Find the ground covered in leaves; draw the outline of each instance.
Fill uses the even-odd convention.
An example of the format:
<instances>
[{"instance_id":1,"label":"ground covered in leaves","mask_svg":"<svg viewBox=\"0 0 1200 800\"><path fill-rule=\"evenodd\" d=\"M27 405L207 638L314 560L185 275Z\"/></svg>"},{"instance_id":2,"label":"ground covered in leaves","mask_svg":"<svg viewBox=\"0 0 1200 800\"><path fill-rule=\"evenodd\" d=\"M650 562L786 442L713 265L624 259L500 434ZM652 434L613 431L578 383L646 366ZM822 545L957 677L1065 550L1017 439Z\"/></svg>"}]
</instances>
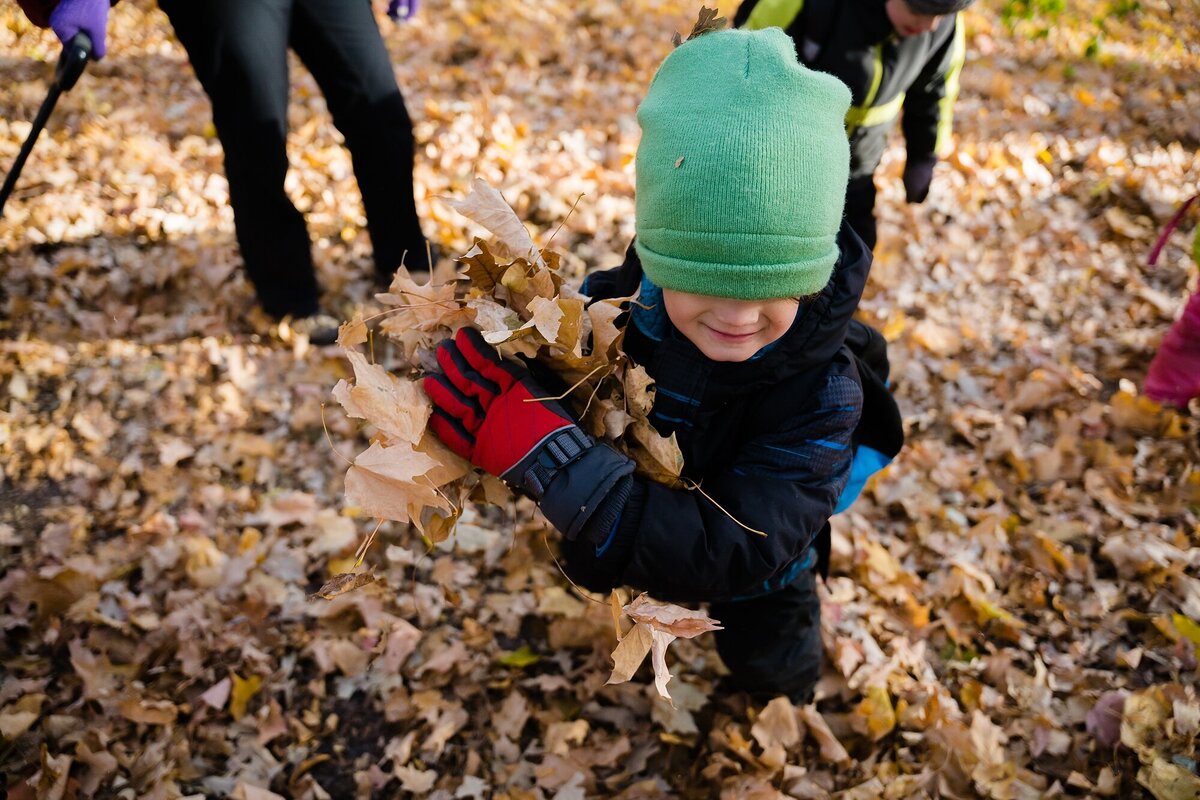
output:
<instances>
[{"instance_id":1,"label":"ground covered in leaves","mask_svg":"<svg viewBox=\"0 0 1200 800\"><path fill-rule=\"evenodd\" d=\"M887 333L910 441L904 454L835 525L833 575L824 590L827 669L815 707L757 706L716 689L722 669L706 636L671 646L673 708L657 699L647 667L634 682L606 687L614 636L609 606L576 595L549 557L553 542L525 509L470 509L451 538L431 550L407 527L385 524L367 556L380 581L325 602L308 596L348 567L375 523L343 501L344 457L363 450L368 433L325 402L351 368L337 350L311 351L256 313L239 267L209 107L162 15L144 0L127 0L114 10L110 52L61 103L0 223L0 759L8 797L322 797L558 798L1197 797L1197 647L1200 642L1200 477L1196 418L1162 411L1136 395L1143 369L1196 274L1178 233L1156 269L1142 265L1156 230L1200 181L1200 15L1193 4L1146 0L1131 20L1108 19L1093 56L1084 56L1101 4L1038 35L1036 22L1006 31L992 2L970 12L956 155L940 168L927 205L903 206L899 142L880 171L881 240L863 315ZM464 252L476 230L435 197L465 194L476 174L502 190L541 243L553 234L569 275L616 263L631 235L635 109L654 68L699 10L679 0L568 2L430 0L412 25L381 23L416 124L419 202L428 231L448 252ZM293 86L290 192L306 212L329 302L346 315L370 307L369 245L349 163L312 79L297 65ZM0 164L10 164L44 93L58 45L7 5L0 10Z\"/></svg>"}]
</instances>

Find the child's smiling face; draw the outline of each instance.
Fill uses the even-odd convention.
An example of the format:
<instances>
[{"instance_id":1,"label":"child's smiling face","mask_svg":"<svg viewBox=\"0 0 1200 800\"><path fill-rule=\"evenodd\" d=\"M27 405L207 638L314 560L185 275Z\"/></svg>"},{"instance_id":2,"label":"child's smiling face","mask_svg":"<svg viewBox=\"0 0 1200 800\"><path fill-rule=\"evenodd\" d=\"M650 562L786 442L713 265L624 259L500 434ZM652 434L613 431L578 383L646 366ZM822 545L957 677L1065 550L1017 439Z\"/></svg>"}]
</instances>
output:
<instances>
[{"instance_id":1,"label":"child's smiling face","mask_svg":"<svg viewBox=\"0 0 1200 800\"><path fill-rule=\"evenodd\" d=\"M694 294L663 288L663 300L667 314L674 326L711 360L722 362L739 362L747 360L761 349L782 337L790 328L798 314L799 304L795 298L784 298L764 300L739 300Z\"/></svg>"}]
</instances>

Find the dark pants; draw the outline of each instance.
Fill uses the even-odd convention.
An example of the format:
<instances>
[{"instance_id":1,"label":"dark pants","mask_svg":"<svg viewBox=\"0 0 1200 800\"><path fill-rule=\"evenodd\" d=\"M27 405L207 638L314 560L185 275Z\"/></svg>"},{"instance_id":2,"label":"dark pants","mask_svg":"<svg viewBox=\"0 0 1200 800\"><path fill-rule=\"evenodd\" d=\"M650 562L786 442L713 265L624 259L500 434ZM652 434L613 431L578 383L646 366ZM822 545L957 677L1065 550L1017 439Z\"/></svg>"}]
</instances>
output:
<instances>
[{"instance_id":1,"label":"dark pants","mask_svg":"<svg viewBox=\"0 0 1200 800\"><path fill-rule=\"evenodd\" d=\"M367 218L377 273L386 278L403 260L411 268L429 267L413 196L413 144L411 123L368 0L159 0L213 105L213 120L223 147L238 240L245 264L264 310L274 315L308 315L317 310L318 292L305 222L284 191L289 81L287 51L290 45L315 78L351 154Z\"/></svg>"},{"instance_id":2,"label":"dark pants","mask_svg":"<svg viewBox=\"0 0 1200 800\"><path fill-rule=\"evenodd\" d=\"M730 682L734 687L765 699L780 694L787 695L795 704L811 703L814 687L820 676L823 651L820 628L820 602L816 590L816 572L805 569L794 582L778 591L755 598L710 605L710 615L719 621L723 629L714 633L719 654L731 672Z\"/></svg>"},{"instance_id":3,"label":"dark pants","mask_svg":"<svg viewBox=\"0 0 1200 800\"><path fill-rule=\"evenodd\" d=\"M873 174L849 179L846 196L845 217L851 228L859 235L869 250L873 250L877 241L876 222L874 215L874 208L876 197L876 190Z\"/></svg>"}]
</instances>

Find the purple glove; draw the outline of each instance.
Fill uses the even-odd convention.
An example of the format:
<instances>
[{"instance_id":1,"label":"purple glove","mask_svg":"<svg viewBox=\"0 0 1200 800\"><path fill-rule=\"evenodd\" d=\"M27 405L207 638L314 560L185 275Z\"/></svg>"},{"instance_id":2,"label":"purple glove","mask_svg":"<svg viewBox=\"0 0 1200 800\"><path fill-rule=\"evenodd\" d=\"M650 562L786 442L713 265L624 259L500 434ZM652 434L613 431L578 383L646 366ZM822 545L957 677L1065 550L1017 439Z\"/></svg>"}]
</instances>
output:
<instances>
[{"instance_id":1,"label":"purple glove","mask_svg":"<svg viewBox=\"0 0 1200 800\"><path fill-rule=\"evenodd\" d=\"M417 12L419 0L390 0L388 6L387 13L390 18L396 21L407 20L411 19Z\"/></svg>"},{"instance_id":2,"label":"purple glove","mask_svg":"<svg viewBox=\"0 0 1200 800\"><path fill-rule=\"evenodd\" d=\"M107 22L110 6L110 0L61 0L50 16L50 25L61 42L66 45L81 31L89 35L93 44L92 57L99 61L106 53L106 34Z\"/></svg>"},{"instance_id":3,"label":"purple glove","mask_svg":"<svg viewBox=\"0 0 1200 800\"><path fill-rule=\"evenodd\" d=\"M905 187L907 203L922 203L927 197L933 177L934 168L937 162L936 156L906 163L903 175L903 182Z\"/></svg>"}]
</instances>

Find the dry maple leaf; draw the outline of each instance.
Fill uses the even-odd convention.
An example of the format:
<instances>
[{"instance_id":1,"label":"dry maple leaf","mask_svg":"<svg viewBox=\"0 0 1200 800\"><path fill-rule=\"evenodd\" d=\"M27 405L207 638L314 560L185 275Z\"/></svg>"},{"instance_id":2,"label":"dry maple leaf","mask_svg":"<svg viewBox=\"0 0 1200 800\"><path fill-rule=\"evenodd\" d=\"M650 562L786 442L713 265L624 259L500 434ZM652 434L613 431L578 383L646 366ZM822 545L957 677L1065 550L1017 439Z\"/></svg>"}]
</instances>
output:
<instances>
[{"instance_id":1,"label":"dry maple leaf","mask_svg":"<svg viewBox=\"0 0 1200 800\"><path fill-rule=\"evenodd\" d=\"M681 638L693 638L703 633L722 629L718 621L711 618L705 612L688 609L672 604L653 600L645 594L641 594L623 608L624 613L636 622L641 623Z\"/></svg>"},{"instance_id":2,"label":"dry maple leaf","mask_svg":"<svg viewBox=\"0 0 1200 800\"><path fill-rule=\"evenodd\" d=\"M333 577L314 593L310 595L310 599L320 598L330 600L337 596L377 581L377 577L370 573L341 573Z\"/></svg>"},{"instance_id":3,"label":"dry maple leaf","mask_svg":"<svg viewBox=\"0 0 1200 800\"><path fill-rule=\"evenodd\" d=\"M492 233L501 252L515 258L526 258L541 267L545 264L528 231L500 193L481 179L476 178L472 185L472 192L462 200L451 198L440 198L460 213L478 223Z\"/></svg>"},{"instance_id":4,"label":"dry maple leaf","mask_svg":"<svg viewBox=\"0 0 1200 800\"><path fill-rule=\"evenodd\" d=\"M366 321L342 328L343 342L355 374L354 381L340 381L332 392L349 416L370 422L384 439L356 458L345 479L348 500L366 514L385 519L414 522L432 541L440 541L453 530L464 497L475 496L474 487L487 480L427 435L431 406L420 385L421 375L437 366L433 354L438 344L465 325L473 326L506 357L523 356L557 374L565 388L561 398L574 407L589 430L630 454L643 476L677 487L684 460L674 439L660 436L647 419L654 402L653 384L644 369L630 363L620 348L622 333L615 323L623 311L621 299L587 305L586 299L565 285L558 271L559 255L538 252L523 225L496 190L477 179L469 197L450 204L492 231L498 239L493 245L479 241L457 260L466 267L466 281L419 285L402 268L378 300L385 305L381 330L402 345L402 364L394 372L372 363L356 347L369 339ZM486 490L482 499L488 502L507 501L509 494ZM492 247L512 260L497 259Z\"/></svg>"},{"instance_id":5,"label":"dry maple leaf","mask_svg":"<svg viewBox=\"0 0 1200 800\"><path fill-rule=\"evenodd\" d=\"M346 495L350 502L372 516L406 523L426 506L450 511L448 501L431 484L417 480L441 465L428 455L414 449L411 444L403 442L391 447L383 447L377 443L356 457L346 476Z\"/></svg>"},{"instance_id":6,"label":"dry maple leaf","mask_svg":"<svg viewBox=\"0 0 1200 800\"><path fill-rule=\"evenodd\" d=\"M607 683L614 684L629 681L649 652L655 676L655 686L660 696L673 703L666 685L671 678L665 659L667 647L677 638L694 638L702 633L721 629L719 623L703 612L687 609L676 605L653 600L642 594L621 610L636 623L626 635L621 638L613 654L614 669ZM620 625L614 617L614 624Z\"/></svg>"},{"instance_id":7,"label":"dry maple leaf","mask_svg":"<svg viewBox=\"0 0 1200 800\"><path fill-rule=\"evenodd\" d=\"M704 34L725 28L726 17L717 17L717 9L702 7L699 13L698 19L686 40L690 41ZM673 44L677 47L682 43L680 35L677 31L673 36Z\"/></svg>"}]
</instances>

